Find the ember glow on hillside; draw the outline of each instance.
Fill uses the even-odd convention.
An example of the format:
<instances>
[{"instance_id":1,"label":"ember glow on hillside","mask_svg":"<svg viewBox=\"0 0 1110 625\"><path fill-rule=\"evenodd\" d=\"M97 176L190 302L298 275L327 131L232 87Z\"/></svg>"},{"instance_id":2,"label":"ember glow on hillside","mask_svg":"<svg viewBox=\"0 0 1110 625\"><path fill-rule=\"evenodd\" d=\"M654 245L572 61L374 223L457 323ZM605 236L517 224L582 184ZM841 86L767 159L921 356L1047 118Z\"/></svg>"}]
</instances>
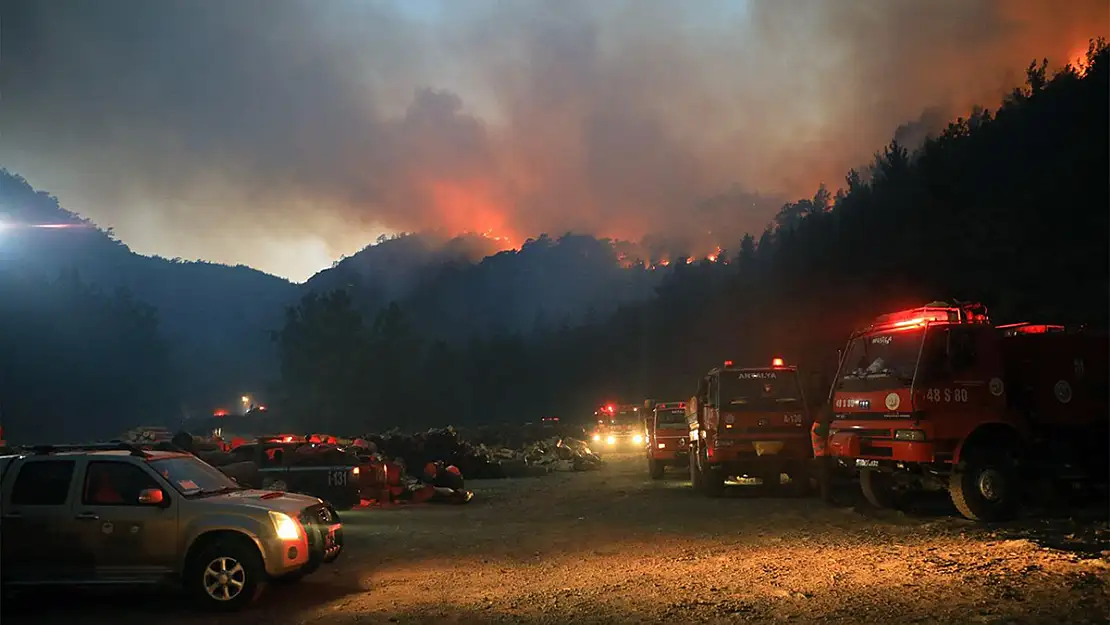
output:
<instances>
[{"instance_id":1,"label":"ember glow on hillside","mask_svg":"<svg viewBox=\"0 0 1110 625\"><path fill-rule=\"evenodd\" d=\"M667 0L470 2L427 2L418 10L395 3L240 0L234 3L122 0L60 4L20 0L4 8L5 130L0 162L105 227L139 252L249 264L301 280L321 267L323 257L354 253L383 232L443 231L488 233L514 247L530 237L570 231L639 242L663 237L668 259L684 252L707 258L717 246L734 247L745 232L758 233L784 201L810 196L821 182L835 192L849 168L861 166L905 124L917 138L978 105L993 106L1018 83L1029 60L1047 54L1056 66L1083 54L1088 39L1110 31L1105 0L1012 0L726 2L715 0L678 5Z\"/></svg>"}]
</instances>

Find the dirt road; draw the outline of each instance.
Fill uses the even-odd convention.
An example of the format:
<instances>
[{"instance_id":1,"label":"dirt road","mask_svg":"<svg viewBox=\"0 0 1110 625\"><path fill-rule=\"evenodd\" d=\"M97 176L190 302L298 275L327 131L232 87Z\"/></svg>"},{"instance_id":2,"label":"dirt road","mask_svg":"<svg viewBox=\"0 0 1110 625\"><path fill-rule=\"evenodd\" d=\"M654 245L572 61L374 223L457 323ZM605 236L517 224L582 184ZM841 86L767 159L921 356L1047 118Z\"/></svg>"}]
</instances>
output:
<instances>
[{"instance_id":1,"label":"dirt road","mask_svg":"<svg viewBox=\"0 0 1110 625\"><path fill-rule=\"evenodd\" d=\"M346 514L347 549L339 562L295 586L272 587L256 610L233 616L198 615L167 596L69 598L30 613L31 605L5 609L5 622L66 623L210 623L242 625L393 623L710 623L782 621L836 623L1105 623L1110 612L1110 536L1105 517L1027 521L986 529L945 514L929 516L865 513L851 507L831 508L814 499L762 499L742 487L733 487L726 498L714 500L694 494L681 471L653 483L639 458L615 458L602 471L473 483L477 497L468 507L426 506L363 510Z\"/></svg>"}]
</instances>

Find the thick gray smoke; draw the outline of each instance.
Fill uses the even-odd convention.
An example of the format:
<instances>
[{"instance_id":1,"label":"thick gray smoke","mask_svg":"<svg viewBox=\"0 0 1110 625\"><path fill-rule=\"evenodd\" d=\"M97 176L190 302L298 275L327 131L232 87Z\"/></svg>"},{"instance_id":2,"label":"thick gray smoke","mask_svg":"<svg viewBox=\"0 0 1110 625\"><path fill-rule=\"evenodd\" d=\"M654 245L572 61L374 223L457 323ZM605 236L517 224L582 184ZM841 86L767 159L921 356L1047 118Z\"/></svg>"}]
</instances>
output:
<instances>
[{"instance_id":1,"label":"thick gray smoke","mask_svg":"<svg viewBox=\"0 0 1110 625\"><path fill-rule=\"evenodd\" d=\"M631 239L662 233L704 248L735 242L744 231L759 232L782 200L810 194L821 181L837 188L848 168L864 163L905 122L933 123L934 111L965 115L974 103L992 105L1021 78L1021 70L1035 55L1063 60L1085 51L1087 39L1109 30L1106 0L919 0L584 1L284 0L6 0L0 15L0 163L59 196L64 205L111 227L139 251L247 263L299 279L389 230L489 231L517 245L531 235L572 231Z\"/></svg>"}]
</instances>

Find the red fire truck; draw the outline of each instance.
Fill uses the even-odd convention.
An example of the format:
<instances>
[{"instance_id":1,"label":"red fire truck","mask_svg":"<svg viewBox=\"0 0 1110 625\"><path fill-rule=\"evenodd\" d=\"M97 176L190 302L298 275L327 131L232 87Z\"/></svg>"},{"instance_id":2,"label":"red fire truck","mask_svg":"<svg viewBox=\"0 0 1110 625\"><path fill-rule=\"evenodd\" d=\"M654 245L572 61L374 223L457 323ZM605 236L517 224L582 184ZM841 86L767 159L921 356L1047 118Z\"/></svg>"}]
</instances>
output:
<instances>
[{"instance_id":1,"label":"red fire truck","mask_svg":"<svg viewBox=\"0 0 1110 625\"><path fill-rule=\"evenodd\" d=\"M728 360L723 367L713 369L700 381L698 393L691 401L692 409L687 412L690 441L690 473L693 487L710 496L720 496L727 478L744 476L761 478L765 491L774 492L779 488L781 472L786 472L799 493L808 491L813 454L809 438L810 412L796 366L786 366L781 358L774 358L770 367L737 368Z\"/></svg>"},{"instance_id":2,"label":"red fire truck","mask_svg":"<svg viewBox=\"0 0 1110 625\"><path fill-rule=\"evenodd\" d=\"M689 432L686 416L688 402L655 403L647 421L647 459L649 473L652 479L662 479L667 466L686 466L688 462L688 450L687 439Z\"/></svg>"},{"instance_id":3,"label":"red fire truck","mask_svg":"<svg viewBox=\"0 0 1110 625\"><path fill-rule=\"evenodd\" d=\"M923 307L882 315L850 338L842 357L832 394L831 422L814 425L815 454L831 456L838 465L858 470L864 496L876 507L893 507L914 490L947 490L957 509L968 519L989 521L1013 515L1025 483L1035 479L1065 481L1105 479L1110 471L1108 400L1108 337L1103 333L1069 331L1058 325L1017 324L993 326L983 305L935 302Z\"/></svg>"},{"instance_id":4,"label":"red fire truck","mask_svg":"<svg viewBox=\"0 0 1110 625\"><path fill-rule=\"evenodd\" d=\"M597 423L591 435L591 439L600 448L617 451L638 451L644 448L645 440L645 427L642 408L637 405L622 405L606 404L594 412Z\"/></svg>"}]
</instances>

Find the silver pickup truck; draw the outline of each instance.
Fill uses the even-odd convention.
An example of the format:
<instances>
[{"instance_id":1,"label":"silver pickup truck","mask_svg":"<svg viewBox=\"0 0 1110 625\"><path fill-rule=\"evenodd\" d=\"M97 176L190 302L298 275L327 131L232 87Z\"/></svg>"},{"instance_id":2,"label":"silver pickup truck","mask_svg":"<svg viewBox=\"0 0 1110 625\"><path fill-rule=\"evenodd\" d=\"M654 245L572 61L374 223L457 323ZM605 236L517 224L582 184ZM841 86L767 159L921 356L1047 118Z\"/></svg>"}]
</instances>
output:
<instances>
[{"instance_id":1,"label":"silver pickup truck","mask_svg":"<svg viewBox=\"0 0 1110 625\"><path fill-rule=\"evenodd\" d=\"M343 546L343 528L336 510L315 497L270 491L246 489L206 463L187 453L145 450L124 442L98 445L32 447L0 458L0 578L6 591L28 586L108 584L129 585L157 583L179 584L203 605L220 610L235 610L255 601L270 581L293 581L338 558Z\"/></svg>"}]
</instances>

